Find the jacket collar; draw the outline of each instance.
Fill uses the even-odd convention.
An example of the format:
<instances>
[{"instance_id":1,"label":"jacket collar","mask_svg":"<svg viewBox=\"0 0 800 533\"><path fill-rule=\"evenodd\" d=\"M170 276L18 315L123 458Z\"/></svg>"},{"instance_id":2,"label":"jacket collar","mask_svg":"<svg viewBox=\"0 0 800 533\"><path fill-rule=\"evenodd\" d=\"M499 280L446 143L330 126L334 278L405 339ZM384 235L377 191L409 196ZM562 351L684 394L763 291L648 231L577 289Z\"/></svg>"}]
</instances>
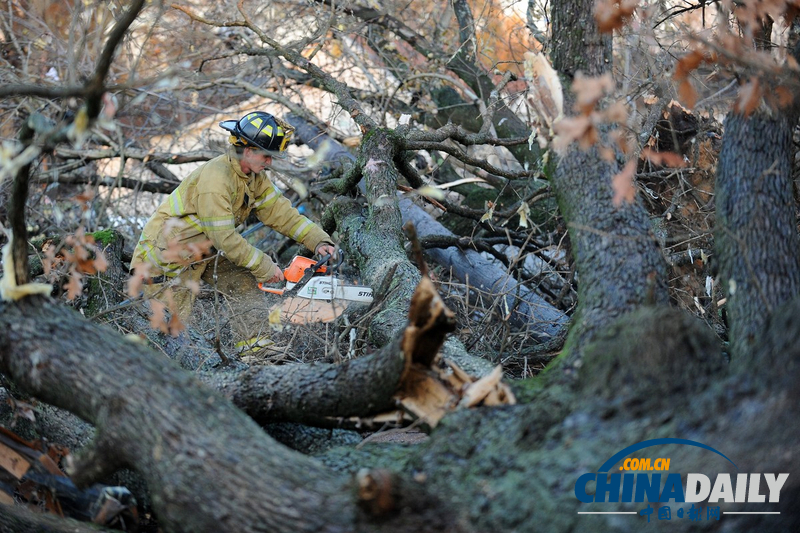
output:
<instances>
[{"instance_id":1,"label":"jacket collar","mask_svg":"<svg viewBox=\"0 0 800 533\"><path fill-rule=\"evenodd\" d=\"M236 175L240 178L248 181L251 177L251 175L245 174L242 170L239 159L233 146L228 148L226 155L230 166Z\"/></svg>"}]
</instances>

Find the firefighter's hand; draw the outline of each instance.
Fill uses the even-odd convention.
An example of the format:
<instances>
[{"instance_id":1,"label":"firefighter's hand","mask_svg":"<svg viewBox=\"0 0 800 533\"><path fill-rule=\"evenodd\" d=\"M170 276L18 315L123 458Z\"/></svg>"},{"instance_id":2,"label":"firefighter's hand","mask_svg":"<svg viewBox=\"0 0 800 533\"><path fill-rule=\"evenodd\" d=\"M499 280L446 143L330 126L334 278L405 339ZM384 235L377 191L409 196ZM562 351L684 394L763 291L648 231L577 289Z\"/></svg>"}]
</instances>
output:
<instances>
[{"instance_id":1,"label":"firefighter's hand","mask_svg":"<svg viewBox=\"0 0 800 533\"><path fill-rule=\"evenodd\" d=\"M274 272L273 277L268 280L267 283L275 283L279 282L284 281L284 276L282 271L276 264Z\"/></svg>"},{"instance_id":2,"label":"firefighter's hand","mask_svg":"<svg viewBox=\"0 0 800 533\"><path fill-rule=\"evenodd\" d=\"M330 255L332 260L337 260L337 251L335 246L328 243L321 243L317 248L315 254L321 257L325 255Z\"/></svg>"}]
</instances>

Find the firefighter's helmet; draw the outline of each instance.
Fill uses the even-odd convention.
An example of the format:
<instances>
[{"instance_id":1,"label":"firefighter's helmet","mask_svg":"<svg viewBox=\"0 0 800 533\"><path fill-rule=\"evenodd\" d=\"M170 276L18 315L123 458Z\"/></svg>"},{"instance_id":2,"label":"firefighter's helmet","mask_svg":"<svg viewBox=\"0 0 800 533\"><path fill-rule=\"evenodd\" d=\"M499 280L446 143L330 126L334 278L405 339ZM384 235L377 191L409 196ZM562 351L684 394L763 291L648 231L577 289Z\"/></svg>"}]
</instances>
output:
<instances>
[{"instance_id":1,"label":"firefighter's helmet","mask_svg":"<svg viewBox=\"0 0 800 533\"><path fill-rule=\"evenodd\" d=\"M286 157L286 148L293 132L293 128L283 121L266 112L256 111L246 115L239 120L228 120L218 123L222 128L230 132L230 143L236 146L253 147L263 150L273 157L282 159Z\"/></svg>"}]
</instances>

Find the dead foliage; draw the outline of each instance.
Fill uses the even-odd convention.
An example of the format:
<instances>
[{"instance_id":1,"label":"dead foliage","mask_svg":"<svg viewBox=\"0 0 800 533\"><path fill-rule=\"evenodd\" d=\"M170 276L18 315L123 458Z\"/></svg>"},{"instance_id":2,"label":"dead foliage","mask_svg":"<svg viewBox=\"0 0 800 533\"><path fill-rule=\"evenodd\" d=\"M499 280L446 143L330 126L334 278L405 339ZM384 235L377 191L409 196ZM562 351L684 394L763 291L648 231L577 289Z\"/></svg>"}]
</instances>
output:
<instances>
[{"instance_id":1,"label":"dead foliage","mask_svg":"<svg viewBox=\"0 0 800 533\"><path fill-rule=\"evenodd\" d=\"M125 531L137 531L138 515L136 501L128 490L123 487L95 485L86 489L78 489L62 468L62 464L71 460L68 448L42 440L26 441L7 429L0 427L0 503L25 507L35 513L42 513L71 518Z\"/></svg>"}]
</instances>

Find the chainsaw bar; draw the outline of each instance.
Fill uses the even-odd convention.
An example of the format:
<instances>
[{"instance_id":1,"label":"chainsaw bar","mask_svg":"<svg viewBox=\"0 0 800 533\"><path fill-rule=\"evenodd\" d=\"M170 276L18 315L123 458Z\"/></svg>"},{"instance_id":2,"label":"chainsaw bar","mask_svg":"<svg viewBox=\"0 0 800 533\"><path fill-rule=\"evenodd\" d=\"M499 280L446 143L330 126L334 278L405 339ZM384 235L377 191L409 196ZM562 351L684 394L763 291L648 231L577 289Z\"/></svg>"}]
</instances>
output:
<instances>
[{"instance_id":1,"label":"chainsaw bar","mask_svg":"<svg viewBox=\"0 0 800 533\"><path fill-rule=\"evenodd\" d=\"M373 301L373 291L370 287L348 284L333 276L314 276L305 285L296 292L297 297L310 299L331 301L336 300L344 300L357 302L370 303ZM288 292L292 290L295 284L287 282L286 288Z\"/></svg>"},{"instance_id":2,"label":"chainsaw bar","mask_svg":"<svg viewBox=\"0 0 800 533\"><path fill-rule=\"evenodd\" d=\"M326 256L316 263L306 257L296 256L284 271L286 282L285 287L280 289L265 286L260 282L258 286L263 291L287 297L298 297L307 299L328 301L341 300L368 303L373 302L373 292L370 287L348 284L337 277L329 274L326 265L331 256ZM340 256L339 265L343 260Z\"/></svg>"}]
</instances>

